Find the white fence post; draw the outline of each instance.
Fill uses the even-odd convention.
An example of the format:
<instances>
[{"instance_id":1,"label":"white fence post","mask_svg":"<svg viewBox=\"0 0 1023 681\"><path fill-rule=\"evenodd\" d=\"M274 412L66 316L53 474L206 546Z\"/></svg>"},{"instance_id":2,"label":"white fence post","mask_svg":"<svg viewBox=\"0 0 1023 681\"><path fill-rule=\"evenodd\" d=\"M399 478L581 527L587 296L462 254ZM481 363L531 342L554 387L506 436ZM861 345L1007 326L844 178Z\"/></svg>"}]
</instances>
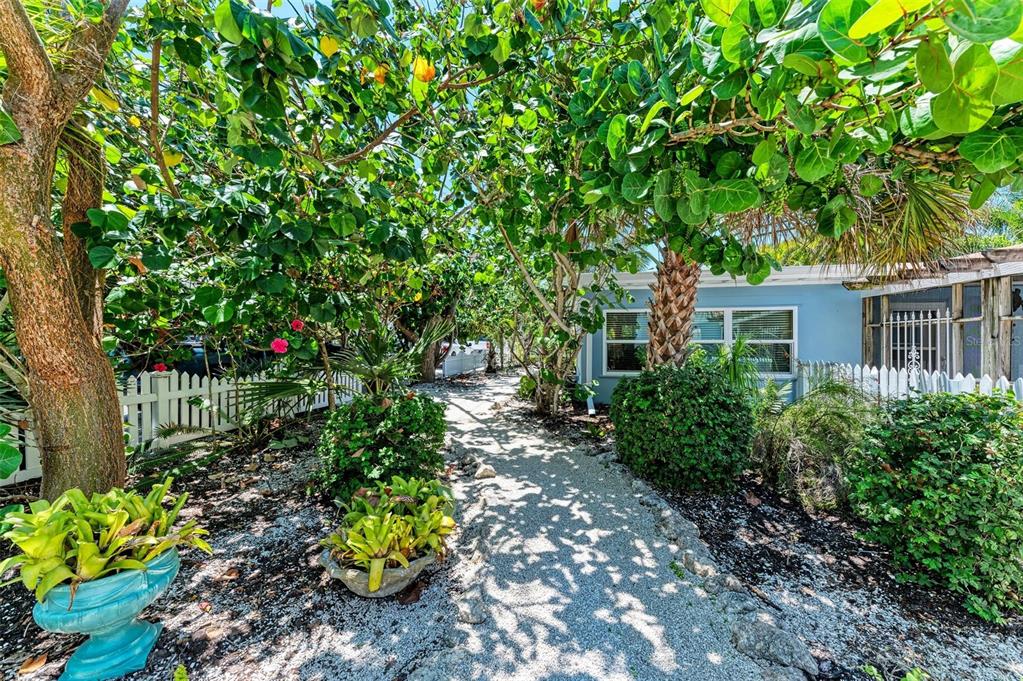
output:
<instances>
[{"instance_id":1,"label":"white fence post","mask_svg":"<svg viewBox=\"0 0 1023 681\"><path fill-rule=\"evenodd\" d=\"M178 420L172 417L172 405L169 397L172 389L172 373L177 380L177 372L157 372L149 376L151 393L155 396L151 411L152 416L149 420L149 428L140 433L139 442L152 442L154 447L159 446L158 434L161 427L169 425ZM179 382L175 379L174 384Z\"/></svg>"}]
</instances>

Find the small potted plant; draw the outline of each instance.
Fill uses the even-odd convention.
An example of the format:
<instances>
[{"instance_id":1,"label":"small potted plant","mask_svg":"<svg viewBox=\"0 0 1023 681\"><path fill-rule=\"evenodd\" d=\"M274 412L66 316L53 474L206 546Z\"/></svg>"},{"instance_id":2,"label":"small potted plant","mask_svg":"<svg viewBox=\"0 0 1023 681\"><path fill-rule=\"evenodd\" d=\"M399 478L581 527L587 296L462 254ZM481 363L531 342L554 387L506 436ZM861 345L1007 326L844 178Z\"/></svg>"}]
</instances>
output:
<instances>
[{"instance_id":1,"label":"small potted plant","mask_svg":"<svg viewBox=\"0 0 1023 681\"><path fill-rule=\"evenodd\" d=\"M376 489L361 488L353 498L339 530L320 543L326 548L321 555L320 562L332 577L339 579L353 592L364 597L377 598L393 595L410 584L424 568L445 555L445 538L456 527L452 516L453 504L451 492L437 480L405 479L395 476L390 484L378 483Z\"/></svg>"},{"instance_id":2,"label":"small potted plant","mask_svg":"<svg viewBox=\"0 0 1023 681\"><path fill-rule=\"evenodd\" d=\"M211 554L210 546L201 538L206 534L193 520L174 528L188 494L169 499L170 477L164 483L155 485L147 496L119 489L89 497L77 489L68 490L51 503L42 500L31 503L27 512L20 511L4 514L4 524L9 528L2 536L12 542L19 552L0 563L0 576L15 568L20 576L1 585L20 581L37 596L32 615L41 628L54 632L87 634L91 636L70 658L60 680L68 681L112 679L143 668L163 626L137 619L142 610L165 592L177 574L180 565L177 547L194 547Z\"/></svg>"}]
</instances>

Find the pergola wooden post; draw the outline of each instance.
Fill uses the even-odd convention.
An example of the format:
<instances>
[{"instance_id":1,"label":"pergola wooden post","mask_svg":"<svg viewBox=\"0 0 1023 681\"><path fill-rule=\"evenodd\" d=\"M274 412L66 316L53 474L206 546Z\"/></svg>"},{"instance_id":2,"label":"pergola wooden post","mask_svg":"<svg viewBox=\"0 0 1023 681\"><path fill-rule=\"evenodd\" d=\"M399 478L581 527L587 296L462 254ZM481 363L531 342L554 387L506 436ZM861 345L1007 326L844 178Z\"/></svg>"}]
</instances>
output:
<instances>
[{"instance_id":1,"label":"pergola wooden post","mask_svg":"<svg viewBox=\"0 0 1023 681\"><path fill-rule=\"evenodd\" d=\"M960 283L951 285L951 313L952 319L951 324L952 346L949 355L949 375L953 376L963 371L964 363L965 345L964 299L965 285Z\"/></svg>"},{"instance_id":2,"label":"pergola wooden post","mask_svg":"<svg viewBox=\"0 0 1023 681\"><path fill-rule=\"evenodd\" d=\"M874 365L874 330L876 322L874 315L873 297L865 297L862 299L863 315L862 359L863 366Z\"/></svg>"},{"instance_id":3,"label":"pergola wooden post","mask_svg":"<svg viewBox=\"0 0 1023 681\"><path fill-rule=\"evenodd\" d=\"M888 325L890 321L891 311L890 299L888 295L882 295L880 298L880 329L881 355L879 364L882 366L888 366L892 359L891 337L891 333Z\"/></svg>"},{"instance_id":4,"label":"pergola wooden post","mask_svg":"<svg viewBox=\"0 0 1023 681\"><path fill-rule=\"evenodd\" d=\"M981 372L990 376L994 379L1011 375L1012 289L1012 277L1002 276L982 280L981 285L982 330L981 365Z\"/></svg>"}]
</instances>

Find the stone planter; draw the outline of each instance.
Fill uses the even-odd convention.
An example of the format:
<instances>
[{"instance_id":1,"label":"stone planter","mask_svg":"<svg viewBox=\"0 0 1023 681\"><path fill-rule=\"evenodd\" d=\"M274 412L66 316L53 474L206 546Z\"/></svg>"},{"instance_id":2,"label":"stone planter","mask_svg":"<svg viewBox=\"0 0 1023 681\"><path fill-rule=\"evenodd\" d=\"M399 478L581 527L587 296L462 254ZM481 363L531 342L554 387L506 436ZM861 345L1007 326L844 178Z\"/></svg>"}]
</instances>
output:
<instances>
[{"instance_id":1,"label":"stone planter","mask_svg":"<svg viewBox=\"0 0 1023 681\"><path fill-rule=\"evenodd\" d=\"M432 552L410 562L409 567L388 568L383 571L383 578L380 588L376 591L370 592L368 587L369 575L366 571L355 568L343 568L331 556L329 550L324 550L320 556L319 562L327 571L330 576L343 582L350 590L358 595L369 598L381 598L390 596L402 590L418 577L422 570L436 560L436 554Z\"/></svg>"},{"instance_id":2,"label":"stone planter","mask_svg":"<svg viewBox=\"0 0 1023 681\"><path fill-rule=\"evenodd\" d=\"M32 615L41 628L51 632L88 634L89 638L68 660L60 681L99 681L121 677L130 672L142 669L164 625L137 620L142 610L164 593L178 573L180 562L177 550L170 549L148 563L148 570L131 570L80 584L72 601L70 587L61 584L48 592L42 603L36 603Z\"/></svg>"}]
</instances>

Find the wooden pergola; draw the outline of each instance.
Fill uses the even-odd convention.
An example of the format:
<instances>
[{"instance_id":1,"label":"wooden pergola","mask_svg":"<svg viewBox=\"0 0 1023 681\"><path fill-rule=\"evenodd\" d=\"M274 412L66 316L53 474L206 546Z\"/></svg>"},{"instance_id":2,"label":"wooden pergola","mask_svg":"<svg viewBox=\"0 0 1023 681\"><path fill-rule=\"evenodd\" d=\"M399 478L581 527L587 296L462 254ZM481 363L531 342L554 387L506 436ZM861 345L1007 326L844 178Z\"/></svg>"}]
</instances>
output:
<instances>
[{"instance_id":1,"label":"wooden pergola","mask_svg":"<svg viewBox=\"0 0 1023 681\"><path fill-rule=\"evenodd\" d=\"M921 290L949 287L951 291L952 348L957 350L950 355L950 373L962 372L966 324L979 322L981 330L981 373L994 377L1011 376L1012 331L1014 322L1023 320L1023 312L1014 314L1014 310L1021 302L1013 299L1013 281L1023 277L1023 245L973 253L949 259L928 267L908 268L894 278L870 277L847 284L851 288L871 288L871 293L863 300L863 359L868 364L876 351L873 329L882 328L891 315L891 296ZM979 283L981 295L981 315L964 316L964 296L965 286ZM881 332L881 357L888 357L889 336ZM880 298L879 308L873 304L874 298Z\"/></svg>"}]
</instances>

